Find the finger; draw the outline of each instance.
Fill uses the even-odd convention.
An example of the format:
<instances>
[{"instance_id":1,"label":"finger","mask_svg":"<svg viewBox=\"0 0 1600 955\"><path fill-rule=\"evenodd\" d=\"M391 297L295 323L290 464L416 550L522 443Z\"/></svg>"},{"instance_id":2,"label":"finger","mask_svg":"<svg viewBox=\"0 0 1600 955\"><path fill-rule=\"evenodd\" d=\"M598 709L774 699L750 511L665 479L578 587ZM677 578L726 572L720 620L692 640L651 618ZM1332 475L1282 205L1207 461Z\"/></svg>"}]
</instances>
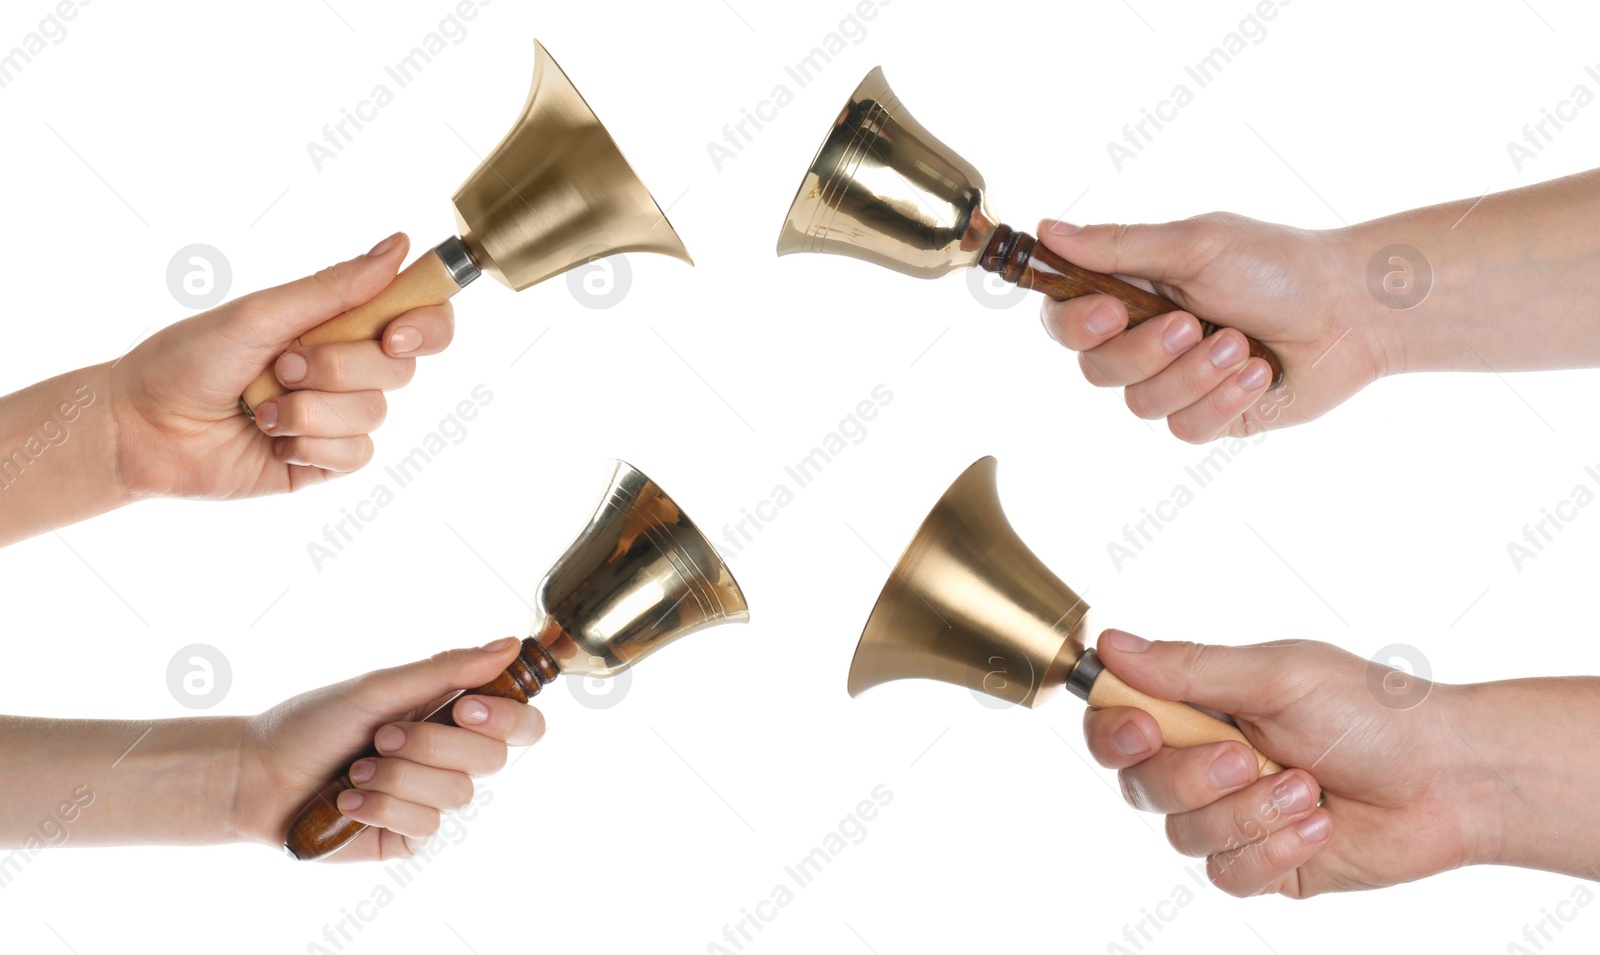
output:
<instances>
[{"instance_id":1,"label":"finger","mask_svg":"<svg viewBox=\"0 0 1600 955\"><path fill-rule=\"evenodd\" d=\"M376 340L298 346L278 358L273 369L280 382L290 390L314 390L332 393L348 393L370 391L390 391L404 386L411 381L415 371L415 359L390 357Z\"/></svg>"},{"instance_id":2,"label":"finger","mask_svg":"<svg viewBox=\"0 0 1600 955\"><path fill-rule=\"evenodd\" d=\"M241 297L223 312L222 331L233 339L277 354L301 334L377 296L394 278L409 249L409 238L403 233L396 233L381 241L365 255L330 266L311 276Z\"/></svg>"},{"instance_id":3,"label":"finger","mask_svg":"<svg viewBox=\"0 0 1600 955\"><path fill-rule=\"evenodd\" d=\"M404 801L448 812L457 811L466 807L474 796L475 787L471 777L463 773L426 765L405 759L376 757L357 760L349 769L349 778L360 790L385 793Z\"/></svg>"},{"instance_id":4,"label":"finger","mask_svg":"<svg viewBox=\"0 0 1600 955\"><path fill-rule=\"evenodd\" d=\"M1114 769L1123 769L1155 754L1161 747L1161 732L1154 718L1144 711L1130 707L1113 707L1102 709L1087 709L1084 718L1084 733L1091 753L1102 766Z\"/></svg>"},{"instance_id":5,"label":"finger","mask_svg":"<svg viewBox=\"0 0 1600 955\"><path fill-rule=\"evenodd\" d=\"M1201 857L1232 851L1272 834L1303 819L1315 809L1320 788L1315 779L1303 770L1287 770L1281 773L1256 780L1248 787L1189 811L1174 813L1167 818L1167 834L1173 848L1183 855Z\"/></svg>"},{"instance_id":6,"label":"finger","mask_svg":"<svg viewBox=\"0 0 1600 955\"><path fill-rule=\"evenodd\" d=\"M1294 681L1304 678L1326 679L1325 668L1305 656L1309 645L1293 641L1251 646L1235 647L1172 641L1149 641L1124 631L1108 630L1101 634L1096 647L1104 665L1132 687L1159 699L1189 701L1229 714L1248 717L1260 716L1282 705L1282 694L1298 686ZM1297 666L1289 666L1288 654L1302 653Z\"/></svg>"},{"instance_id":7,"label":"finger","mask_svg":"<svg viewBox=\"0 0 1600 955\"><path fill-rule=\"evenodd\" d=\"M1080 364L1090 381L1102 386L1119 387L1143 381L1166 369L1176 358L1192 348L1202 338L1198 320L1187 312L1178 311L1143 322L1102 344L1080 355Z\"/></svg>"},{"instance_id":8,"label":"finger","mask_svg":"<svg viewBox=\"0 0 1600 955\"><path fill-rule=\"evenodd\" d=\"M499 740L511 746L528 746L541 739L545 731L545 719L537 708L505 698L464 694L453 704L452 717L458 726L469 729L491 739Z\"/></svg>"},{"instance_id":9,"label":"finger","mask_svg":"<svg viewBox=\"0 0 1600 955\"><path fill-rule=\"evenodd\" d=\"M1224 329L1215 333L1177 358L1166 368L1149 379L1128 385L1124 394L1125 402L1135 415L1146 420L1165 418L1199 401L1241 368L1249 357L1245 336L1236 330Z\"/></svg>"},{"instance_id":10,"label":"finger","mask_svg":"<svg viewBox=\"0 0 1600 955\"><path fill-rule=\"evenodd\" d=\"M438 653L428 659L365 674L351 683L346 695L357 706L375 713L400 715L417 711L427 702L463 688L477 687L488 683L505 670L520 653L520 641L512 636L492 641L481 648L455 649Z\"/></svg>"},{"instance_id":11,"label":"finger","mask_svg":"<svg viewBox=\"0 0 1600 955\"><path fill-rule=\"evenodd\" d=\"M505 764L507 757L507 744L460 727L424 722L405 722L383 725L374 735L375 746L381 755L406 759L430 766L476 775L488 775L499 771Z\"/></svg>"},{"instance_id":12,"label":"finger","mask_svg":"<svg viewBox=\"0 0 1600 955\"><path fill-rule=\"evenodd\" d=\"M1276 832L1257 843L1209 857L1207 869L1211 881L1224 891L1237 897L1247 897L1269 891L1278 891L1291 880L1295 870L1307 862L1327 844L1332 832L1332 818L1326 809L1314 809L1297 823Z\"/></svg>"},{"instance_id":13,"label":"finger","mask_svg":"<svg viewBox=\"0 0 1600 955\"><path fill-rule=\"evenodd\" d=\"M453 341L454 329L453 306L448 302L415 309L394 319L385 330L382 340L383 349L389 356L414 358L436 354L443 351Z\"/></svg>"},{"instance_id":14,"label":"finger","mask_svg":"<svg viewBox=\"0 0 1600 955\"><path fill-rule=\"evenodd\" d=\"M381 391L348 392L296 391L277 397L256 407L256 424L263 432L275 436L300 435L323 438L342 438L369 434L383 423L387 412L387 401Z\"/></svg>"},{"instance_id":15,"label":"finger","mask_svg":"<svg viewBox=\"0 0 1600 955\"><path fill-rule=\"evenodd\" d=\"M1110 339L1126 327L1128 318L1126 305L1113 296L1102 294L1090 294L1063 301L1045 297L1041 307L1041 318L1048 333L1057 341L1072 350L1082 352L1096 347Z\"/></svg>"},{"instance_id":16,"label":"finger","mask_svg":"<svg viewBox=\"0 0 1600 955\"><path fill-rule=\"evenodd\" d=\"M1236 741L1226 741L1185 748L1165 747L1141 762L1120 771L1119 778L1125 799L1133 806L1144 811L1166 814L1191 812L1256 782L1259 765L1248 747Z\"/></svg>"},{"instance_id":17,"label":"finger","mask_svg":"<svg viewBox=\"0 0 1600 955\"><path fill-rule=\"evenodd\" d=\"M357 471L369 464L374 454L374 443L367 435L346 438L296 437L280 437L273 441L273 455L285 464L303 466L341 474Z\"/></svg>"},{"instance_id":18,"label":"finger","mask_svg":"<svg viewBox=\"0 0 1600 955\"><path fill-rule=\"evenodd\" d=\"M1102 273L1122 273L1173 284L1193 277L1204 258L1200 247L1204 224L1193 220L1159 224L1106 224L1081 227L1053 220L1040 222L1039 239L1046 247L1079 266Z\"/></svg>"},{"instance_id":19,"label":"finger","mask_svg":"<svg viewBox=\"0 0 1600 955\"><path fill-rule=\"evenodd\" d=\"M407 837L424 838L432 836L439 827L440 813L438 809L410 802L385 793L351 789L340 792L335 804L343 815L358 822L387 829Z\"/></svg>"},{"instance_id":20,"label":"finger","mask_svg":"<svg viewBox=\"0 0 1600 955\"><path fill-rule=\"evenodd\" d=\"M1243 416L1264 394L1271 380L1270 366L1262 358L1250 358L1241 370L1227 378L1199 401L1171 415L1168 420L1169 429L1177 437L1190 443L1201 444L1230 433L1242 436L1247 433Z\"/></svg>"}]
</instances>

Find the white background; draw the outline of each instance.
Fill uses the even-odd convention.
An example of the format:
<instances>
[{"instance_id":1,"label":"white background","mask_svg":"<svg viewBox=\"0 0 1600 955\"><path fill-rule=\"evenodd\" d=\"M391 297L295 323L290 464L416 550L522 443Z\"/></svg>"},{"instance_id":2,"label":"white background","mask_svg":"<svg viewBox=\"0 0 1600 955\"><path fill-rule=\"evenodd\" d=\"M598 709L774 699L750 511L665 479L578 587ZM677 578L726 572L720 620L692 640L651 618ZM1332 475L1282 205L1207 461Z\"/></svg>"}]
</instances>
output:
<instances>
[{"instance_id":1,"label":"white background","mask_svg":"<svg viewBox=\"0 0 1600 955\"><path fill-rule=\"evenodd\" d=\"M715 538L878 385L893 403L732 562L753 607L753 623L699 634L649 660L614 708L590 709L559 683L542 698L549 736L487 786L494 800L345 950L704 952L880 783L895 795L867 830L746 949L753 952L1100 951L1182 883L1198 893L1146 951L1501 951L1573 889L1570 877L1480 867L1373 894L1237 901L1195 884L1154 820L1124 807L1110 774L1086 762L1077 701L997 712L951 686L897 684L850 701L843 683L856 636L892 561L945 485L980 454L998 455L1004 503L1022 536L1096 607L1099 620L1152 636L1244 643L1290 636L1328 640L1365 656L1395 641L1415 645L1443 681L1596 672L1591 601L1600 518L1585 514L1518 573L1505 548L1600 461L1589 418L1600 380L1594 372L1442 375L1382 381L1319 422L1255 442L1121 573L1105 549L1207 454L1135 419L1040 331L1034 298L998 312L977 302L960 276L925 284L845 259L773 256L776 231L802 170L846 94L880 62L915 115L986 173L997 212L1022 228L1068 209L1073 221L1162 221L1220 208L1315 228L1540 181L1597 164L1600 109L1589 108L1519 173L1504 147L1600 63L1594 8L1574 2L1292 4L1120 174L1105 150L1252 9L1244 0L997 5L896 0L805 90L784 75L854 7L842 3L492 4L321 173L305 150L451 10L446 0L121 4L100 0L0 94L9 300L0 392L108 357L184 314L164 279L173 252L203 241L231 260L234 295L310 272L404 227L422 249L454 230L449 195L522 106L536 37L548 45L665 205L698 265L634 254L631 291L614 309L586 309L559 278L516 296L487 278L457 299L458 341L393 400L376 463L400 459L479 383L495 395L468 432L319 573L305 549L381 478L364 474L292 497L233 504L150 502L0 552L7 639L0 694L5 713L135 719L185 716L164 675L179 646L213 644L232 661L233 687L214 712L254 712L308 687L525 629L534 584L587 518L615 456L628 458L662 483ZM0 892L5 950L301 951L387 878L379 867L297 865L260 847L48 851ZM705 146L782 81L797 97L719 173ZM22 39L52 4L6 3L0 49ZM1547 951L1592 951L1600 915L1585 909Z\"/></svg>"}]
</instances>

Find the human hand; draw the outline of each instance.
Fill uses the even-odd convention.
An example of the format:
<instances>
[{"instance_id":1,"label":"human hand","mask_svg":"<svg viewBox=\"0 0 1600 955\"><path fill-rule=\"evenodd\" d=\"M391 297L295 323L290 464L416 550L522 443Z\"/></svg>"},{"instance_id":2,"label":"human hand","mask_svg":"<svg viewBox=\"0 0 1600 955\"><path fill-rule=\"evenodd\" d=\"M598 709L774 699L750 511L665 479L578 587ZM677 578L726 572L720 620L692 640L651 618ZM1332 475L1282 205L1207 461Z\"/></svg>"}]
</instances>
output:
<instances>
[{"instance_id":1,"label":"human hand","mask_svg":"<svg viewBox=\"0 0 1600 955\"><path fill-rule=\"evenodd\" d=\"M520 641L506 637L479 649L452 650L423 661L374 672L297 696L244 722L234 827L246 839L281 846L290 823L315 789L348 768L356 788L340 794L337 805L343 815L370 827L329 858L334 861L369 861L411 856L439 829L440 813L463 809L474 796L472 777L493 774L505 765L508 746L528 746L542 737L546 723L538 709L505 698L463 694L452 703L453 726L418 721L461 688L481 686L493 680L517 657ZM351 756L375 745L380 755L350 762Z\"/></svg>"},{"instance_id":2,"label":"human hand","mask_svg":"<svg viewBox=\"0 0 1600 955\"><path fill-rule=\"evenodd\" d=\"M1127 706L1088 711L1084 730L1091 752L1102 765L1118 770L1124 796L1136 809L1166 814L1168 841L1183 855L1207 858L1208 876L1232 896L1278 893L1294 898L1402 883L1475 862L1490 861L1493 820L1476 818L1469 806L1499 806L1505 801L1480 761L1465 751L1450 719L1461 687L1417 682L1412 692L1427 694L1423 704L1402 708L1369 688L1369 662L1330 645L1307 641L1284 641L1241 648L1146 640L1110 629L1099 640L1098 652L1107 668L1137 689L1160 698L1189 701L1232 715L1254 747L1291 769L1258 779L1254 755L1240 742L1222 742L1178 750L1162 746L1159 726L1149 714ZM1317 808L1319 784L1326 804Z\"/></svg>"},{"instance_id":3,"label":"human hand","mask_svg":"<svg viewBox=\"0 0 1600 955\"><path fill-rule=\"evenodd\" d=\"M109 368L111 403L116 423L116 467L130 499L155 496L230 499L293 491L363 467L374 455L370 433L382 423L388 407L383 392L404 386L413 377L416 358L441 352L453 337L453 312L449 303L412 310L391 321L381 339L288 348L299 335L376 296L391 282L406 256L410 242L402 232L382 241L367 255L333 265L309 277L242 297L164 328ZM239 394L270 366L290 393L261 404L253 421L240 410Z\"/></svg>"},{"instance_id":4,"label":"human hand","mask_svg":"<svg viewBox=\"0 0 1600 955\"><path fill-rule=\"evenodd\" d=\"M1315 232L1262 222L1231 214L1214 213L1168 224L1074 226L1047 220L1039 225L1043 245L1077 265L1096 271L1119 274L1172 300L1184 309L1127 328L1127 307L1109 295L1093 294L1062 302L1046 299L1041 312L1046 329L1056 340L1076 352L1084 375L1098 386L1123 387L1126 404L1140 419L1166 418L1172 434L1193 444L1311 421L1391 370L1389 330L1383 323L1384 309L1368 293L1362 280L1367 266L1344 231ZM1247 334L1276 352L1285 370L1284 385L1269 393L1270 372L1265 360L1248 358ZM1201 341L1197 316L1222 327Z\"/></svg>"}]
</instances>

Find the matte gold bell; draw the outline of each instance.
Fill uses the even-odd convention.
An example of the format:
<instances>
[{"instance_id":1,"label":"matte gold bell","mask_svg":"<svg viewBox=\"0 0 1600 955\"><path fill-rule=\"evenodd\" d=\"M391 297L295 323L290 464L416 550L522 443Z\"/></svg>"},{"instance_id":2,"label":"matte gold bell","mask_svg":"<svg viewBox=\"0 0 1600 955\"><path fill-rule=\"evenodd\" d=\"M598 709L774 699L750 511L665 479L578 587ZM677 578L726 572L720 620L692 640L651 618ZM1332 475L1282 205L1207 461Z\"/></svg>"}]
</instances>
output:
<instances>
[{"instance_id":1,"label":"matte gold bell","mask_svg":"<svg viewBox=\"0 0 1600 955\"><path fill-rule=\"evenodd\" d=\"M604 497L586 527L540 583L532 633L558 663L562 673L605 678L624 671L650 653L690 633L722 623L749 621L748 608L741 590L720 555L677 504L655 482L626 462L617 461Z\"/></svg>"},{"instance_id":2,"label":"matte gold bell","mask_svg":"<svg viewBox=\"0 0 1600 955\"><path fill-rule=\"evenodd\" d=\"M656 252L693 264L689 253L602 123L545 48L535 40L534 76L528 99L513 128L453 196L462 238L480 269L519 291L597 257L628 251Z\"/></svg>"},{"instance_id":3,"label":"matte gold bell","mask_svg":"<svg viewBox=\"0 0 1600 955\"><path fill-rule=\"evenodd\" d=\"M1132 706L1149 712L1161 727L1164 745L1183 747L1227 740L1251 747L1262 775L1281 771L1281 767L1254 747L1238 728L1182 702L1157 699L1131 687L1102 665L1095 650L1084 648L1090 607L1031 552L1012 528L1000 506L996 482L997 459L985 456L965 470L934 506L892 572L863 630L849 673L848 688L851 697L884 682L911 678L934 679L1033 708L1064 686L1093 707Z\"/></svg>"},{"instance_id":4,"label":"matte gold bell","mask_svg":"<svg viewBox=\"0 0 1600 955\"><path fill-rule=\"evenodd\" d=\"M1089 606L1037 558L1017 535L1001 509L996 482L997 460L991 456L980 459L963 472L929 513L891 574L865 626L850 669L848 687L852 697L878 684L898 679L917 678L943 680L1032 708L1065 684L1084 651L1082 637Z\"/></svg>"}]
</instances>

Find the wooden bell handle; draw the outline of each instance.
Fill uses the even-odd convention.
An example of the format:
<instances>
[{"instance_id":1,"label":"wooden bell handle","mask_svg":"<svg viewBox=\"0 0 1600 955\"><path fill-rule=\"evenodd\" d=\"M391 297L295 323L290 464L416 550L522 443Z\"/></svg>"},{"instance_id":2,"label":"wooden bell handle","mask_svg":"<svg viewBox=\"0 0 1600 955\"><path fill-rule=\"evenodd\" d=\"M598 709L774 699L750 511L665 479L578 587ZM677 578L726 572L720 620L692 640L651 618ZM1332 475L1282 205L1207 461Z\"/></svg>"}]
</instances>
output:
<instances>
[{"instance_id":1,"label":"wooden bell handle","mask_svg":"<svg viewBox=\"0 0 1600 955\"><path fill-rule=\"evenodd\" d=\"M445 303L465 286L441 258L441 247L426 252L408 266L376 297L322 324L300 336L291 347L379 339L384 330L393 319L415 308ZM241 407L253 419L255 409L263 402L288 393L276 377L273 367L269 366L241 395ZM475 268L470 275L476 277Z\"/></svg>"},{"instance_id":2,"label":"wooden bell handle","mask_svg":"<svg viewBox=\"0 0 1600 955\"><path fill-rule=\"evenodd\" d=\"M1163 297L1112 276L1083 269L1072 264L1038 243L1032 235L1001 224L996 229L980 259L980 266L1021 287L1042 292L1059 301L1093 293L1109 294L1127 305L1130 327L1148 319L1180 309L1178 305ZM1271 368L1272 378L1270 389L1278 389L1282 384L1284 373L1280 360L1270 349L1247 335L1250 356L1264 359ZM1202 336L1212 334L1219 326L1201 318Z\"/></svg>"},{"instance_id":3,"label":"wooden bell handle","mask_svg":"<svg viewBox=\"0 0 1600 955\"><path fill-rule=\"evenodd\" d=\"M337 808L337 796L345 790L356 788L346 773L326 784L302 807L289 826L284 845L290 855L299 861L313 861L326 857L355 839L368 826L343 815ZM422 721L445 725L456 726L451 715L453 704L460 695L469 694L506 698L525 703L560 673L558 664L542 645L531 637L524 639L519 657L492 682L454 696L425 717ZM350 761L377 756L376 749L370 747Z\"/></svg>"},{"instance_id":4,"label":"wooden bell handle","mask_svg":"<svg viewBox=\"0 0 1600 955\"><path fill-rule=\"evenodd\" d=\"M1244 743L1255 754L1260 775L1264 776L1281 772L1284 768L1255 748L1239 729L1187 704L1154 698L1129 686L1109 670L1101 669L1089 692L1087 701L1091 707L1129 706L1144 710L1155 718L1162 731L1164 745L1180 748L1230 740ZM1086 651L1087 658L1094 651Z\"/></svg>"}]
</instances>

